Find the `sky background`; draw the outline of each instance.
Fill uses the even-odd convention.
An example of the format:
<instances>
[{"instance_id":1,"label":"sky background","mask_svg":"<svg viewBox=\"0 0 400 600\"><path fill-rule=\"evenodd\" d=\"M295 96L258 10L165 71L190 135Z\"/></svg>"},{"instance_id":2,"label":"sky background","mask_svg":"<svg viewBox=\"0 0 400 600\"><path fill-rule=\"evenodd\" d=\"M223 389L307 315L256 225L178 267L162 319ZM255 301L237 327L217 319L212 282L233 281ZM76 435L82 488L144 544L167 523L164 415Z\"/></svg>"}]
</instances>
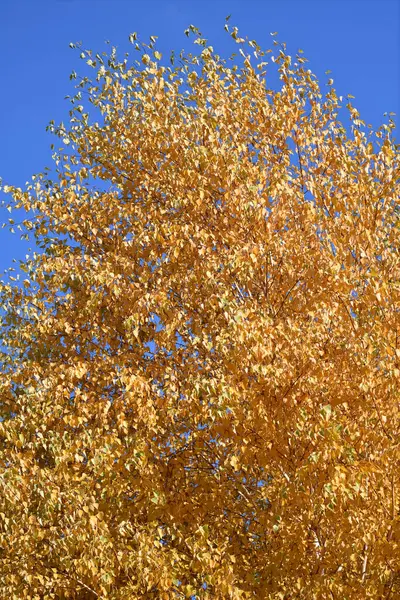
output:
<instances>
[{"instance_id":1,"label":"sky background","mask_svg":"<svg viewBox=\"0 0 400 600\"><path fill-rule=\"evenodd\" d=\"M44 130L50 120L67 122L70 105L65 96L74 94L74 82L68 81L71 71L83 72L78 52L69 48L69 42L82 41L84 47L100 53L110 48L104 43L107 39L123 53L131 50L132 57L135 53L128 41L129 34L136 30L143 41L151 35L158 35L158 48L167 60L171 50L192 49L192 41L183 34L190 24L197 26L218 54L228 57L235 49L229 36L224 32L225 16L231 14L230 25L239 27L241 35L256 40L262 48L273 47L270 32L278 31L278 40L287 42L287 52L293 56L300 47L309 61L308 67L318 76L323 88L328 78L324 71L330 69L338 95L354 94L353 104L360 111L362 119L376 129L384 121L383 112L400 113L400 0L0 0L0 71L2 80L0 98L0 176L4 183L22 187L30 177L52 163L50 144L58 141ZM0 232L0 272L12 265L12 258L22 259L29 248L27 243L20 240L19 233L13 235L3 228ZM11 215L4 209L0 209L0 223ZM0 200L4 200L5 194L0 191Z\"/></svg>"}]
</instances>

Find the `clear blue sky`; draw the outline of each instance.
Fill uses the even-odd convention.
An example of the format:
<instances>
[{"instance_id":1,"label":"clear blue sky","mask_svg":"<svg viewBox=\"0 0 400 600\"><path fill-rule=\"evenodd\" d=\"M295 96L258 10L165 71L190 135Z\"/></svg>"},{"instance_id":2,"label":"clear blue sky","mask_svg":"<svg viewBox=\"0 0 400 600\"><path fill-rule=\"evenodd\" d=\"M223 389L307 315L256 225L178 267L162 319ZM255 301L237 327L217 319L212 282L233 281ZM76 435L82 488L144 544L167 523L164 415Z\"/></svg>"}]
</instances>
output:
<instances>
[{"instance_id":1,"label":"clear blue sky","mask_svg":"<svg viewBox=\"0 0 400 600\"><path fill-rule=\"evenodd\" d=\"M54 119L56 123L68 120L69 103L63 97L73 93L73 83L69 81L69 72L83 68L77 53L69 48L69 42L82 41L84 47L100 52L108 49L103 42L108 39L123 52L129 50L128 35L136 30L142 39L158 34L159 49L166 58L172 49L178 52L192 46L182 31L190 24L196 25L218 53L229 56L232 51L229 37L223 30L226 15L231 14L230 24L238 26L242 35L256 40L261 46L270 47L272 43L270 32L279 31L279 41L286 41L289 54L294 54L300 47L310 61L308 66L316 73L321 82L326 81L325 71L331 69L338 95L353 94L362 119L376 128L382 123L384 111L400 113L400 0L0 0L0 56L2 81L0 99L0 175L5 183L21 186L35 173L51 165L51 135L44 132L49 120ZM0 272L11 265L12 257L23 258L28 245L20 241L18 233L11 235L4 228L0 233ZM0 210L0 222L11 216L4 210Z\"/></svg>"}]
</instances>

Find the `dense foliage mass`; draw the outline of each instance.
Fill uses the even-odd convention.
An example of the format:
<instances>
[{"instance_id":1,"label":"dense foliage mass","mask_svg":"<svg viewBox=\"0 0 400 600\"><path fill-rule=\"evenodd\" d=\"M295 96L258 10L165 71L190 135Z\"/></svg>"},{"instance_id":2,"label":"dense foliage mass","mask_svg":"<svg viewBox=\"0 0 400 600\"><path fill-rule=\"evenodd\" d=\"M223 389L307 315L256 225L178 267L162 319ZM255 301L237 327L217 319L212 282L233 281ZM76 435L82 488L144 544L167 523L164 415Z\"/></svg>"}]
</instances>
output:
<instances>
[{"instance_id":1,"label":"dense foliage mass","mask_svg":"<svg viewBox=\"0 0 400 600\"><path fill-rule=\"evenodd\" d=\"M79 80L68 126L53 127L65 145L55 153L55 175L40 174L25 190L9 187L11 207L29 211L20 228L42 248L21 265L26 277L1 283L2 306L0 464L0 597L27 599L229 598L353 600L395 598L400 596L400 390L400 300L397 205L400 192L399 148L392 140L393 121L371 134L349 102L346 130L337 116L341 103L330 81L325 95L300 54L293 60L278 42L270 55L227 26L243 56L223 61L194 27L190 27L200 51L163 67L154 39L146 46L130 36L141 60L119 62L114 48L107 57L80 50L95 76ZM279 91L270 90L269 68L280 74ZM90 116L80 101L92 103Z\"/></svg>"}]
</instances>

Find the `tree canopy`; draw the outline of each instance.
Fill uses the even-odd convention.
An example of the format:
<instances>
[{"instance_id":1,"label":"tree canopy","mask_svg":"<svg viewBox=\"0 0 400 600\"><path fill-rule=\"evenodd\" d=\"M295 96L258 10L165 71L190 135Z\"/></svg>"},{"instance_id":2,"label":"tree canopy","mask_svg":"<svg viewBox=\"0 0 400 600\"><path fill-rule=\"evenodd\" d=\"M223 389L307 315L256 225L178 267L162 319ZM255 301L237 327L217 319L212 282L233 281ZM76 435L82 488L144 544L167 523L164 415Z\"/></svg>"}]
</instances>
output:
<instances>
[{"instance_id":1,"label":"tree canopy","mask_svg":"<svg viewBox=\"0 0 400 600\"><path fill-rule=\"evenodd\" d=\"M19 225L24 236L36 241L37 251L20 264L22 278L8 277L1 282L0 481L0 592L3 597L22 599L233 598L350 600L396 598L400 593L400 342L399 338L400 266L398 246L399 148L394 142L392 120L373 133L363 122L350 100L339 99L330 79L324 94L301 53L292 58L278 41L267 52L226 24L240 54L226 60L217 55L194 26L188 29L200 51L163 61L153 37L147 45L131 35L136 60L78 49L94 77L71 75L78 82L67 125L49 125L62 144L54 152L54 173L42 172L24 189L4 185L16 214L27 211ZM269 85L274 68L280 79L275 90Z\"/></svg>"}]
</instances>

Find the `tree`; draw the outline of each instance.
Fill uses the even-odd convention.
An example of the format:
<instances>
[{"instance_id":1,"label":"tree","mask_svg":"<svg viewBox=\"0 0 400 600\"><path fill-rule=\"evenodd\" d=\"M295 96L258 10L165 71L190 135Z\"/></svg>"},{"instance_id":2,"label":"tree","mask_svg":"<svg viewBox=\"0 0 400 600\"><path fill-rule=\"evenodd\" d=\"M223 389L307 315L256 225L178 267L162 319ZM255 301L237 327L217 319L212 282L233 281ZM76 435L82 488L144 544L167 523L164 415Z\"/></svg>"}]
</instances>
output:
<instances>
[{"instance_id":1,"label":"tree","mask_svg":"<svg viewBox=\"0 0 400 600\"><path fill-rule=\"evenodd\" d=\"M323 599L396 598L400 592L400 417L399 272L397 201L400 195L399 148L392 139L393 121L370 133L349 100L349 128L339 122L340 102L330 81L325 96L300 53L293 62L282 43L267 53L226 24L243 57L223 61L194 27L189 28L201 50L165 67L152 39L146 46L132 36L140 61L119 61L114 48L108 56L80 53L96 76L79 79L68 126L50 127L65 144L54 153L55 175L39 174L25 190L9 186L11 208L28 211L20 227L42 249L20 265L27 275L23 282L9 278L1 284L2 307L0 462L0 588L2 596L16 598L214 598ZM281 82L278 92L270 88L264 71L275 63ZM91 102L92 119L80 101Z\"/></svg>"}]
</instances>

